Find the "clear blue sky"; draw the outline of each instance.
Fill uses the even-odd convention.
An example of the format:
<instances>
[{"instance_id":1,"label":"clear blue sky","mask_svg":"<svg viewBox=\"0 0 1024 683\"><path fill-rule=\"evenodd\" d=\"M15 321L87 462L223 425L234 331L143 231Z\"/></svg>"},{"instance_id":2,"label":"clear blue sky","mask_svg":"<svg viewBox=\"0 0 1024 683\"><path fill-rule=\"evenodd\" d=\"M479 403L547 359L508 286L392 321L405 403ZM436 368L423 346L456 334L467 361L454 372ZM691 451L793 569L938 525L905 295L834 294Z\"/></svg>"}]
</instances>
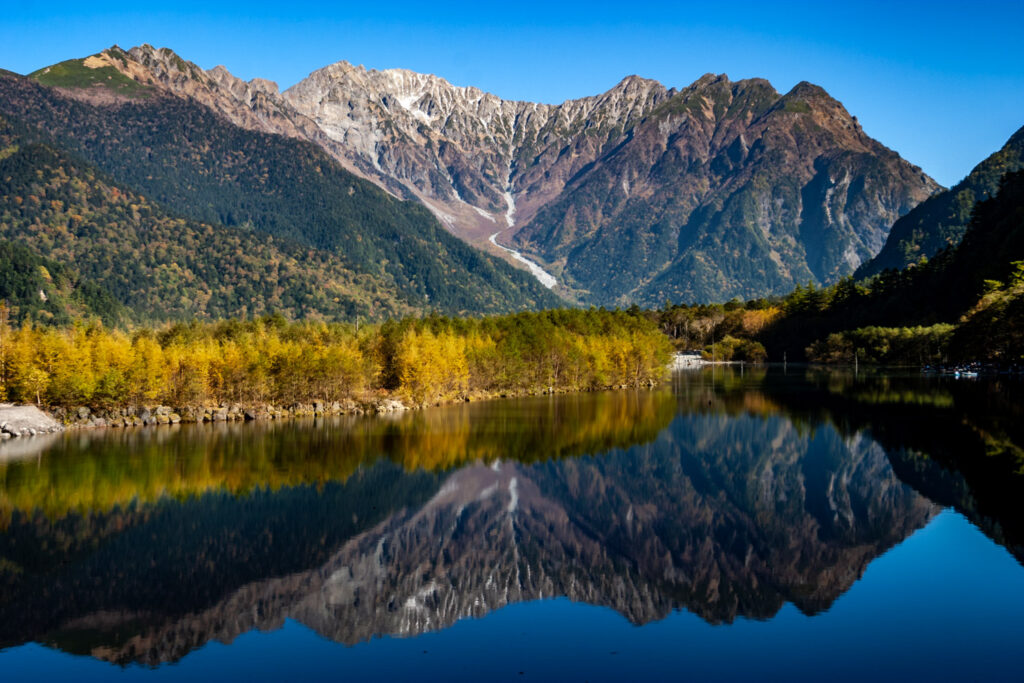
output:
<instances>
[{"instance_id":1,"label":"clear blue sky","mask_svg":"<svg viewBox=\"0 0 1024 683\"><path fill-rule=\"evenodd\" d=\"M1024 1L957 3L949 2L753 3L548 2L473 3L405 2L312 3L295 0L236 2L25 2L6 0L0 14L0 67L24 74L60 60L88 55L116 43L126 48L143 42L168 47L206 69L222 63L241 78L266 77L286 88L320 66L343 59L372 68L402 67L441 75L457 85L473 85L507 98L551 102L602 92L629 73L654 78L669 86L683 87L706 72L725 73L731 78L765 77L782 93L803 79L822 85L860 119L865 130L946 185L956 182L1024 123Z\"/></svg>"}]
</instances>

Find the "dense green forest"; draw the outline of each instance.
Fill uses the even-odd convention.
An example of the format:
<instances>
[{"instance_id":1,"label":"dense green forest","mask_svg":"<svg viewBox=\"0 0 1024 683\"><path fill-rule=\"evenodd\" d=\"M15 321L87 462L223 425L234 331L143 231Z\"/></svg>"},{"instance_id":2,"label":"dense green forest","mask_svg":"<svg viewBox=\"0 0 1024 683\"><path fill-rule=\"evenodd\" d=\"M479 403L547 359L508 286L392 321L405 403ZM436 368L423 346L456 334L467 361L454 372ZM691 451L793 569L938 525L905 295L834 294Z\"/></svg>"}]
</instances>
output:
<instances>
[{"instance_id":1,"label":"dense green forest","mask_svg":"<svg viewBox=\"0 0 1024 683\"><path fill-rule=\"evenodd\" d=\"M436 310L451 314L494 313L559 305L560 299L523 271L471 247L449 234L421 204L399 200L348 172L315 145L279 136L253 132L234 126L199 104L167 96L140 97L114 106L94 106L70 98L26 78L0 74L0 111L19 148L37 143L73 155L98 168L109 185L162 208L162 214L203 224L214 239L242 243L245 251L271 237L306 249L312 261L332 262L334 272L349 271L348 284L365 279L367 287L349 288L347 301L328 296L325 310L318 310L308 301L294 303L294 314L339 317L331 308L346 310L374 308L373 298L393 298L389 311L382 301L373 312L380 315L403 309ZM245 315L251 312L236 307L229 315ZM235 292L241 300L251 293Z\"/></svg>"},{"instance_id":2,"label":"dense green forest","mask_svg":"<svg viewBox=\"0 0 1024 683\"><path fill-rule=\"evenodd\" d=\"M0 241L0 301L14 302L14 309L7 308L1 309L8 321L21 322L32 321L65 325L82 318L99 318L109 324L120 324L127 314L123 306L108 292L92 283L81 279L77 272L61 263L41 257L23 244Z\"/></svg>"},{"instance_id":3,"label":"dense green forest","mask_svg":"<svg viewBox=\"0 0 1024 683\"><path fill-rule=\"evenodd\" d=\"M804 360L914 364L986 360L1009 363L1021 361L1024 346L1024 171L1006 174L995 197L977 204L962 243L927 262L860 282L848 278L827 289L801 285L785 297L722 304L668 305L659 311L552 311L542 314L477 319L411 318L361 328L311 322L287 324L281 316L246 322L197 323L121 332L83 323L63 330L27 326L11 336L36 355L23 357L20 371L8 359L3 378L8 397L66 405L156 401L175 403L231 400L294 401L316 395L325 399L387 391L420 402L497 393L584 389L652 381L669 348L700 351L715 360ZM45 261L23 246L5 245L7 296L26 302L21 321L64 323L82 315L116 320L120 314L116 300L99 288L85 288L75 272L53 261ZM101 338L124 357L118 363L75 356L99 351ZM157 360L144 361L146 340L156 340ZM33 153L60 156L42 146ZM90 380L83 367L98 367ZM5 160L19 159L20 149Z\"/></svg>"},{"instance_id":4,"label":"dense green forest","mask_svg":"<svg viewBox=\"0 0 1024 683\"><path fill-rule=\"evenodd\" d=\"M882 250L876 257L862 265L854 274L855 279L865 279L889 269L902 269L923 259L931 258L942 250L958 244L967 230L975 204L994 195L998 191L1001 180L1006 173L1020 169L1024 163L1024 128L1020 128L1008 141L1004 147L981 162L958 184L927 199L894 224Z\"/></svg>"},{"instance_id":5,"label":"dense green forest","mask_svg":"<svg viewBox=\"0 0 1024 683\"><path fill-rule=\"evenodd\" d=\"M781 301L777 298L752 300L745 303L734 301L723 304L667 305L660 310L648 314L671 340L677 350L685 352L699 351L707 360L758 362L767 360L767 351L757 339L762 332L782 315Z\"/></svg>"},{"instance_id":6,"label":"dense green forest","mask_svg":"<svg viewBox=\"0 0 1024 683\"><path fill-rule=\"evenodd\" d=\"M1006 174L995 197L977 204L964 241L926 263L857 283L850 277L829 288L799 287L783 298L698 306L675 305L656 311L559 310L484 318L412 317L364 326L310 321L288 323L283 316L214 323L190 322L155 328L130 326L128 331L112 330L97 323L39 327L30 323L0 330L0 372L5 398L51 405L197 404L231 402L284 404L305 401L395 396L417 404L507 393L582 390L652 383L663 375L671 348L700 349L717 360L800 359L915 364L978 359L1012 364L1024 355L1024 171ZM55 282L70 282L68 271L51 261L54 274L23 248L9 251L24 263L21 288L30 294L44 275Z\"/></svg>"}]
</instances>

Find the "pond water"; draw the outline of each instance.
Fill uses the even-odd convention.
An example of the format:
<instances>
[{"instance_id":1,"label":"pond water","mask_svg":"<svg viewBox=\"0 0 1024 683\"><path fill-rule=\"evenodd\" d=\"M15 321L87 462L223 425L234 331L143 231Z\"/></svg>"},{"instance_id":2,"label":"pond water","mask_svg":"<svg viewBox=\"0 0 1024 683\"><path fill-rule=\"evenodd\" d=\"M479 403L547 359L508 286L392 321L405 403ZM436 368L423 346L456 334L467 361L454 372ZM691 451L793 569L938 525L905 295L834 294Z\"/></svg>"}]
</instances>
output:
<instances>
[{"instance_id":1,"label":"pond water","mask_svg":"<svg viewBox=\"0 0 1024 683\"><path fill-rule=\"evenodd\" d=\"M1024 560L1024 387L1004 379L961 380L882 373L833 373L791 368L681 370L663 388L460 404L389 417L77 432L0 445L0 680L309 680L504 680L831 679L1020 680Z\"/></svg>"}]
</instances>

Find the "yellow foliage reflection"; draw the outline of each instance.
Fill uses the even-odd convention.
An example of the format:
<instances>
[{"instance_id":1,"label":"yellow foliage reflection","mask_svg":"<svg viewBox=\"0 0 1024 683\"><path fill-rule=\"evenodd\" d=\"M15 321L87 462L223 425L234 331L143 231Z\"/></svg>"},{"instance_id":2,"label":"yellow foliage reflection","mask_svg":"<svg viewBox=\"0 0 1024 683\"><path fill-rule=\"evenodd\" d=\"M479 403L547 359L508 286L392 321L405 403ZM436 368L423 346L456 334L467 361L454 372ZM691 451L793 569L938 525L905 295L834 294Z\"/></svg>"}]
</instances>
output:
<instances>
[{"instance_id":1,"label":"yellow foliage reflection","mask_svg":"<svg viewBox=\"0 0 1024 683\"><path fill-rule=\"evenodd\" d=\"M27 514L37 510L54 519L75 511L84 515L134 503L148 503L167 496L181 499L217 489L241 495L258 488L276 488L346 480L356 469L386 458L408 469L445 470L478 461L510 460L527 462L600 453L652 440L673 419L676 399L666 390L641 390L480 402L406 413L399 417L351 417L244 424L195 425L136 430L65 433L50 442L44 451L0 464L0 518L6 523L15 509ZM0 449L0 459L4 459L6 443Z\"/></svg>"}]
</instances>

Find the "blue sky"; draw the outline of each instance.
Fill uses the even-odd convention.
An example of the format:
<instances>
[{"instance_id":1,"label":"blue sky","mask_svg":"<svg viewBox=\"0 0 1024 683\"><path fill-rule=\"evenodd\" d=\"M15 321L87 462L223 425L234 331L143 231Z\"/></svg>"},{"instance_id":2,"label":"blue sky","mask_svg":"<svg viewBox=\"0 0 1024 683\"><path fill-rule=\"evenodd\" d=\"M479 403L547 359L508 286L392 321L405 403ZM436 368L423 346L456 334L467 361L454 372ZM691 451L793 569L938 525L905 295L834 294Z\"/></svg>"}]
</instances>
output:
<instances>
[{"instance_id":1,"label":"blue sky","mask_svg":"<svg viewBox=\"0 0 1024 683\"><path fill-rule=\"evenodd\" d=\"M0 67L23 74L60 60L92 54L114 43L127 47L145 42L170 48L206 69L222 63L241 78L266 77L288 86L321 66L343 59L372 68L400 67L437 74L459 85L474 85L507 98L554 102L604 91L629 73L656 79L669 86L684 87L706 72L725 73L731 78L765 77L782 93L803 79L822 85L859 118L865 130L946 185L954 183L1024 124L1024 2L926 3L899 2L819 3L657 3L645 2L385 3L236 2L104 3L23 2L6 0L0 19Z\"/></svg>"}]
</instances>

